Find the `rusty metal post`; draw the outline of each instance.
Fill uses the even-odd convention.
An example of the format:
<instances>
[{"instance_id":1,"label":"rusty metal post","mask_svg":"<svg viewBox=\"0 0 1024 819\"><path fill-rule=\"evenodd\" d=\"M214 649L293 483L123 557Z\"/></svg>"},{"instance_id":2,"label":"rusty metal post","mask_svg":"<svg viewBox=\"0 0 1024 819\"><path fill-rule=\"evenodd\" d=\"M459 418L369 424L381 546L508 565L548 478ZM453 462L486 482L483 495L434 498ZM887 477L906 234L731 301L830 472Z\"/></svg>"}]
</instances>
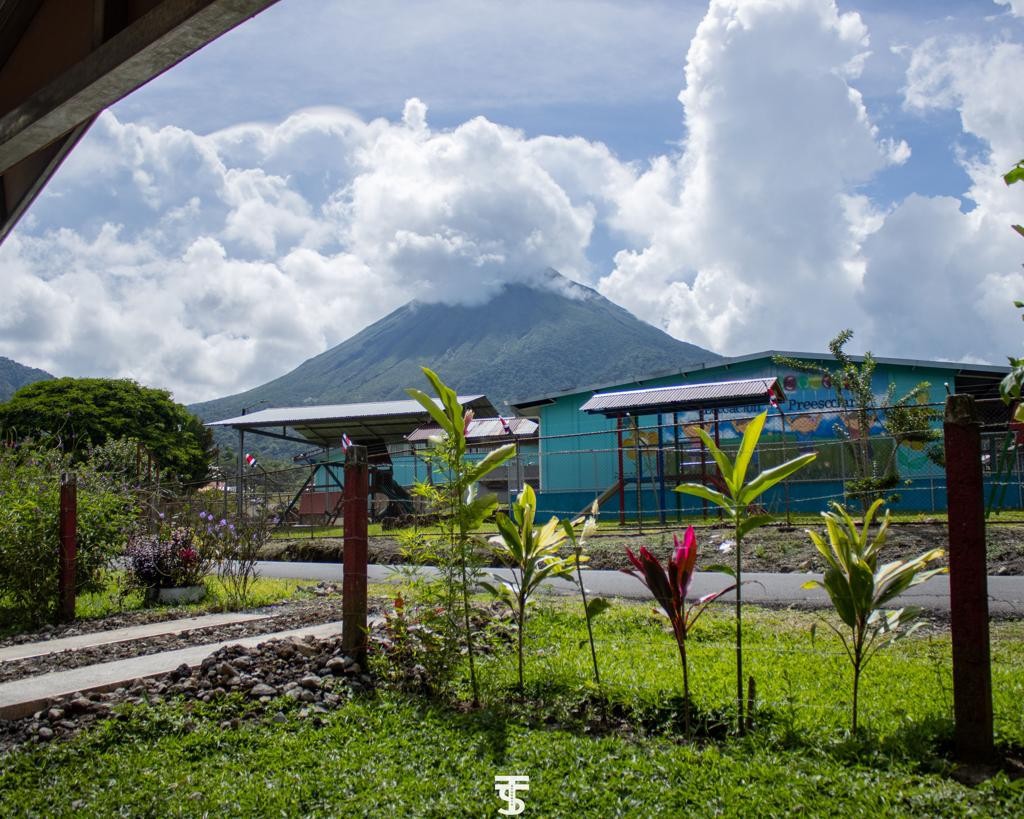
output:
<instances>
[{"instance_id":1,"label":"rusty metal post","mask_svg":"<svg viewBox=\"0 0 1024 819\"><path fill-rule=\"evenodd\" d=\"M981 460L980 425L973 396L957 394L947 397L944 425L948 512L951 622L956 756L963 762L989 762L994 754L993 721L988 610L983 478Z\"/></svg>"},{"instance_id":2,"label":"rusty metal post","mask_svg":"<svg viewBox=\"0 0 1024 819\"><path fill-rule=\"evenodd\" d=\"M707 486L707 449L702 438L700 439L700 483ZM707 521L708 513L708 502L706 498L702 498L702 518ZM699 409L699 422L700 428L706 431L705 426L705 409Z\"/></svg>"},{"instance_id":3,"label":"rusty metal post","mask_svg":"<svg viewBox=\"0 0 1024 819\"><path fill-rule=\"evenodd\" d=\"M625 526L625 484L624 471L623 448L623 427L622 416L616 418L617 450L617 460L619 484L618 498L619 502L619 526Z\"/></svg>"},{"instance_id":4,"label":"rusty metal post","mask_svg":"<svg viewBox=\"0 0 1024 819\"><path fill-rule=\"evenodd\" d=\"M639 417L633 416L633 434L635 467L636 489L637 521L637 533L642 535L642 516L643 512L642 491L643 474L642 465L642 452L640 446L640 438L641 434L639 422Z\"/></svg>"},{"instance_id":5,"label":"rusty metal post","mask_svg":"<svg viewBox=\"0 0 1024 819\"><path fill-rule=\"evenodd\" d=\"M367 640L367 548L368 526L368 470L367 447L353 444L347 449L344 472L343 524L344 530L343 563L343 650L365 667Z\"/></svg>"},{"instance_id":6,"label":"rusty metal post","mask_svg":"<svg viewBox=\"0 0 1024 819\"><path fill-rule=\"evenodd\" d=\"M76 596L75 592L76 578L75 568L77 547L77 482L74 474L62 473L60 485L59 520L59 567L58 590L58 618L63 621L73 621L75 614Z\"/></svg>"}]
</instances>

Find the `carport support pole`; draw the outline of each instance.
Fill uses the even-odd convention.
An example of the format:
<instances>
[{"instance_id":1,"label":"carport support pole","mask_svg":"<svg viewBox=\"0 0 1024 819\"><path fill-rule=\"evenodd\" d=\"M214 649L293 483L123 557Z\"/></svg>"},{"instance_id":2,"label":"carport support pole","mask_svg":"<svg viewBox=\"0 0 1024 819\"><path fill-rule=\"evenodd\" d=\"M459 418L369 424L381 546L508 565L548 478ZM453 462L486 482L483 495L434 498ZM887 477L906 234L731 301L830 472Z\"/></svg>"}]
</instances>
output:
<instances>
[{"instance_id":1,"label":"carport support pole","mask_svg":"<svg viewBox=\"0 0 1024 819\"><path fill-rule=\"evenodd\" d=\"M683 457L680 451L679 424L679 413L674 411L673 416L674 435L675 471L675 480L677 484L683 482ZM682 521L681 497L683 496L678 492L673 492L677 522Z\"/></svg>"},{"instance_id":2,"label":"carport support pole","mask_svg":"<svg viewBox=\"0 0 1024 819\"><path fill-rule=\"evenodd\" d=\"M58 611L59 619L66 622L74 621L76 600L75 590L76 582L77 524L77 484L75 475L64 472L61 476L59 507L59 562Z\"/></svg>"},{"instance_id":3,"label":"carport support pole","mask_svg":"<svg viewBox=\"0 0 1024 819\"><path fill-rule=\"evenodd\" d=\"M619 487L619 526L625 526L625 491L624 470L623 447L623 420L620 415L617 419L617 456Z\"/></svg>"},{"instance_id":4,"label":"carport support pole","mask_svg":"<svg viewBox=\"0 0 1024 819\"><path fill-rule=\"evenodd\" d=\"M643 470L642 467L642 452L640 446L640 438L641 434L639 421L639 417L633 416L633 434L636 477L637 530L638 534L643 534L642 523L643 508L642 497Z\"/></svg>"},{"instance_id":5,"label":"carport support pole","mask_svg":"<svg viewBox=\"0 0 1024 819\"><path fill-rule=\"evenodd\" d=\"M979 422L974 397L956 393L948 397L945 408L944 429L948 508L950 595L956 757L963 762L990 762L994 755L993 720L988 612L984 499Z\"/></svg>"},{"instance_id":6,"label":"carport support pole","mask_svg":"<svg viewBox=\"0 0 1024 819\"><path fill-rule=\"evenodd\" d=\"M342 648L351 657L365 667L367 644L367 562L368 515L368 462L366 446L350 445L346 451L344 473L343 522L344 532L343 561L343 615Z\"/></svg>"},{"instance_id":7,"label":"carport support pole","mask_svg":"<svg viewBox=\"0 0 1024 819\"><path fill-rule=\"evenodd\" d=\"M239 525L242 521L244 508L244 446L244 430L239 428L239 441L237 463L237 487L236 496L237 508L236 512Z\"/></svg>"},{"instance_id":8,"label":"carport support pole","mask_svg":"<svg viewBox=\"0 0 1024 819\"><path fill-rule=\"evenodd\" d=\"M667 503L665 481L665 466L662 415L657 415L657 456L658 496L660 503L658 511L660 524L664 525L666 522L666 509Z\"/></svg>"}]
</instances>

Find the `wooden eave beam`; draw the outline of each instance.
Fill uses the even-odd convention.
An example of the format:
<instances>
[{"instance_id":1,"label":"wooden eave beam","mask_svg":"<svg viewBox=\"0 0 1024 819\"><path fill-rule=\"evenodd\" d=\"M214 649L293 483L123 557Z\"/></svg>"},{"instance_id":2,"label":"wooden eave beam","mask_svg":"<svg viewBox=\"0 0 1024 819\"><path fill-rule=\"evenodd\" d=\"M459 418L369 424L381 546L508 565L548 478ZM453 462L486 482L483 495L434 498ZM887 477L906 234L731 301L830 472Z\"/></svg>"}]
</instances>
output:
<instances>
[{"instance_id":1,"label":"wooden eave beam","mask_svg":"<svg viewBox=\"0 0 1024 819\"><path fill-rule=\"evenodd\" d=\"M46 183L95 120L95 116L74 128L51 144L23 160L0 178L0 242L3 241L38 195Z\"/></svg>"},{"instance_id":2,"label":"wooden eave beam","mask_svg":"<svg viewBox=\"0 0 1024 819\"><path fill-rule=\"evenodd\" d=\"M273 4L277 0L164 0L161 4L100 45L90 54L0 119L0 173L45 147L222 34Z\"/></svg>"}]
</instances>

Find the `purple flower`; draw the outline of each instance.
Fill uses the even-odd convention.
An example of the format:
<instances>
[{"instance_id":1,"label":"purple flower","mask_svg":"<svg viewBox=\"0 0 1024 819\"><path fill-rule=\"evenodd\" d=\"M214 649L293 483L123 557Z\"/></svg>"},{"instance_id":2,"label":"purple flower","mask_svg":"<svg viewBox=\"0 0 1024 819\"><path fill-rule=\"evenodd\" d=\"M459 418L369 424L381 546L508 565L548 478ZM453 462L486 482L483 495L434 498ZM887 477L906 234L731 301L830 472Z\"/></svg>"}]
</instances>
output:
<instances>
[{"instance_id":1,"label":"purple flower","mask_svg":"<svg viewBox=\"0 0 1024 819\"><path fill-rule=\"evenodd\" d=\"M227 524L227 520L223 518L222 518L219 523L220 526L226 526Z\"/></svg>"}]
</instances>

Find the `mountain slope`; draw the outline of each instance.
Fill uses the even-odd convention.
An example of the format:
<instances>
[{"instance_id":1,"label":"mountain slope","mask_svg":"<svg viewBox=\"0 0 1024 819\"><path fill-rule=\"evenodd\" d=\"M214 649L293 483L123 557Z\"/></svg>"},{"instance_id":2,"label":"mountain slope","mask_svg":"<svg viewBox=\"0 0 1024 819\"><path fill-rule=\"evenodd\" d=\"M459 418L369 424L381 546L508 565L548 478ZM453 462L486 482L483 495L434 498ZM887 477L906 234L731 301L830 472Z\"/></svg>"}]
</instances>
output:
<instances>
[{"instance_id":1,"label":"mountain slope","mask_svg":"<svg viewBox=\"0 0 1024 819\"><path fill-rule=\"evenodd\" d=\"M720 359L718 355L676 339L642 321L597 293L549 271L548 286L509 285L487 305L472 307L410 302L337 346L307 361L286 375L243 393L192 406L192 410L207 420L229 417L264 400L270 406L292 406L406 398L405 387L427 388L419 366L428 365L461 393L485 393L498 406L514 400L605 382L625 381L654 372Z\"/></svg>"},{"instance_id":2,"label":"mountain slope","mask_svg":"<svg viewBox=\"0 0 1024 819\"><path fill-rule=\"evenodd\" d=\"M22 386L39 381L53 379L53 375L43 370L25 366L0 355L0 402L5 402Z\"/></svg>"}]
</instances>

